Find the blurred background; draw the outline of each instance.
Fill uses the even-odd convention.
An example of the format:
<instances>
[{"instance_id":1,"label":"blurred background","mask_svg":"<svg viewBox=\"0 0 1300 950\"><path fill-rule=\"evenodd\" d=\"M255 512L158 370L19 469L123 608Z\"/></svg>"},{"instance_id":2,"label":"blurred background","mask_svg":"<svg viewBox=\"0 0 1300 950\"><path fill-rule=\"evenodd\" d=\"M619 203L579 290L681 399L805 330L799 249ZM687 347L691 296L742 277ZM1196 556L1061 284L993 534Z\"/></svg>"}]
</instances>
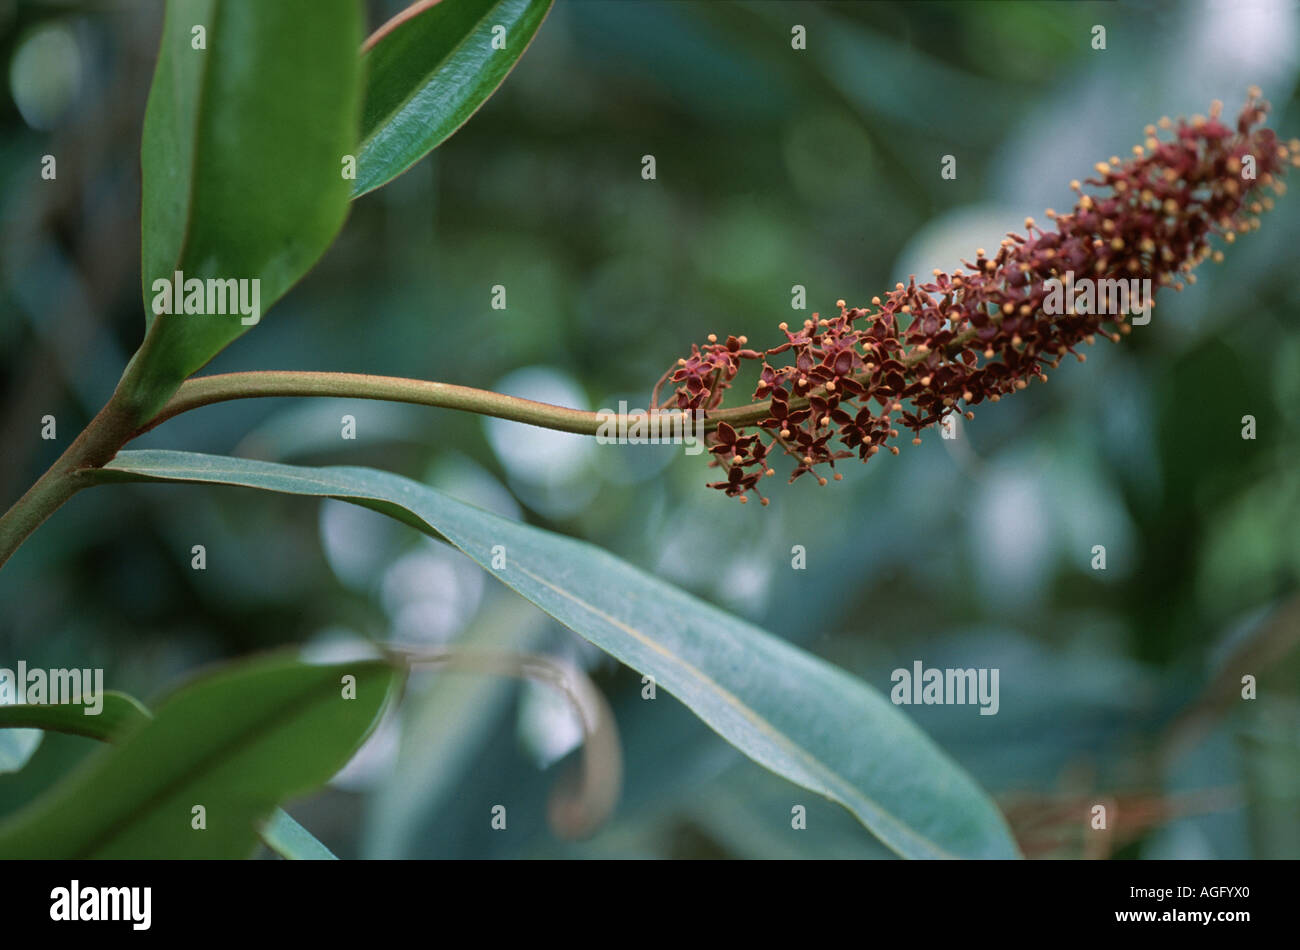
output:
<instances>
[{"instance_id":1,"label":"blurred background","mask_svg":"<svg viewBox=\"0 0 1300 950\"><path fill-rule=\"evenodd\" d=\"M503 514L587 539L836 663L886 693L897 666L1000 668L1001 711L985 718L971 705L905 709L997 798L1031 857L1300 857L1300 287L1295 280L1300 198L1293 193L1183 294L1164 293L1151 325L963 423L958 435L845 469L842 483L772 484L772 507L742 506L703 486L717 474L676 447L619 447L453 412L359 401L260 400L209 407L169 422L135 444L310 464L360 464L396 471ZM1215 97L1234 118L1250 83L1262 86L1284 138L1299 133L1300 6L1284 1L1140 3L829 3L560 0L501 91L445 145L388 187L357 201L338 243L299 286L205 370L318 369L410 376L484 387L579 408L645 406L661 372L711 331L773 346L778 322L868 299L909 274L952 268L1044 208L1070 206L1069 182L1112 154L1124 155L1160 115L1204 113ZM153 700L208 663L286 644L332 659L379 641L541 651L584 667L613 707L626 758L625 790L610 823L588 841L564 841L546 826L546 798L581 742L573 712L546 688L462 673L416 674L404 702L328 789L287 809L342 857L889 857L845 811L751 764L668 695L642 701L640 677L559 626L452 550L376 514L346 505L225 488L150 485L99 488L75 497L0 571L0 665L105 667L107 685ZM162 18L155 3L0 1L0 502L13 502L106 400L144 328L139 283L139 134ZM87 740L47 735L27 769L0 777L0 815L47 787L90 749ZM489 804L508 804L510 833L490 829ZM1092 805L1110 808L1107 832L1089 830ZM372 28L402 4L370 2ZM807 831L791 830L791 805L808 807ZM40 180L44 154L57 156L57 181ZM1242 675L1258 677L1258 699L1241 699ZM43 415L57 417L57 441L40 439ZM206 546L207 570L190 569L192 545ZM356 417L356 441L340 439L342 415ZM956 157L956 180L940 178L942 156ZM1255 416L1258 437L1242 439L1242 416ZM806 28L807 49L791 49L793 26ZM806 309L791 310L794 285L806 288ZM793 546L806 549L806 570L792 569Z\"/></svg>"}]
</instances>

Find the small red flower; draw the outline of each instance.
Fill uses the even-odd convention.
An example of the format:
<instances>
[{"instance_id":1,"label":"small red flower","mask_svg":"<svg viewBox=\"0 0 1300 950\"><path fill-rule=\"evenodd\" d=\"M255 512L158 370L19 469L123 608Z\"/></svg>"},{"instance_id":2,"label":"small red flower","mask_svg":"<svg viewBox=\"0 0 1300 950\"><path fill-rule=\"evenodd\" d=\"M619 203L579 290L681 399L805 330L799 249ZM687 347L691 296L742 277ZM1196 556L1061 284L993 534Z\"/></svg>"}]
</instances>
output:
<instances>
[{"instance_id":1,"label":"small red flower","mask_svg":"<svg viewBox=\"0 0 1300 950\"><path fill-rule=\"evenodd\" d=\"M1274 203L1261 189L1283 195L1286 165L1300 165L1300 141L1282 145L1271 130L1259 127L1269 108L1253 87L1234 129L1220 122L1221 104L1213 104L1209 117L1158 123L1174 137L1161 142L1156 125L1146 127L1146 140L1128 161L1099 162L1086 184L1102 190L1092 196L1076 180L1070 186L1080 197L1070 214L1047 213L1055 228L1047 231L1026 218L1024 235L1010 233L991 257L982 249L951 274L935 271L933 280L918 285L914 277L865 309L838 303L839 314L825 319L816 314L794 330L780 323L786 342L762 352L747 348L746 337L710 338L664 376L678 386L671 401L682 410L729 414L708 437L712 464L726 469L727 479L708 484L744 501L762 477L774 475L766 456L774 446L795 460L791 480L856 454L864 462L883 447L896 454L900 426L919 434L952 413L1011 393L1047 376L1068 353L1085 360L1077 348L1103 333L1116 343L1132 329L1125 315L1097 305L1058 307L1062 279L1115 290L1119 282L1148 281L1155 288L1195 282L1192 270L1206 258L1223 259L1209 244L1215 234L1228 243L1260 225L1258 215ZM751 407L720 411L724 395L746 360L763 361ZM768 358L789 352L789 363L774 367Z\"/></svg>"}]
</instances>

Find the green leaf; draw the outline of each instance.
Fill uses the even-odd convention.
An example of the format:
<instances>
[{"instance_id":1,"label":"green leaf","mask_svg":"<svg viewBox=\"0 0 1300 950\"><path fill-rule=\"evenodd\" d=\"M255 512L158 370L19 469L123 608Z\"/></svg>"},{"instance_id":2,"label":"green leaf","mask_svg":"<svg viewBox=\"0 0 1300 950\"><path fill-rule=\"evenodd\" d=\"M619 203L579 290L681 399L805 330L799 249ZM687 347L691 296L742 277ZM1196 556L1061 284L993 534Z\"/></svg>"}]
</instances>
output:
<instances>
[{"instance_id":1,"label":"green leaf","mask_svg":"<svg viewBox=\"0 0 1300 950\"><path fill-rule=\"evenodd\" d=\"M380 30L364 58L367 77L354 197L385 185L453 134L494 92L526 50L554 0L443 0L412 5L413 15L402 14ZM505 41L504 49L493 48L494 35Z\"/></svg>"},{"instance_id":2,"label":"green leaf","mask_svg":"<svg viewBox=\"0 0 1300 950\"><path fill-rule=\"evenodd\" d=\"M130 729L123 741L99 753L42 799L0 824L0 858L246 858L255 845L258 831L279 802L317 787L341 768L374 727L396 682L395 670L383 662L369 661L317 667L282 657L271 657L226 668L189 684L163 703L154 719ZM192 829L192 807L205 806L206 830ZM344 698L342 679L355 676L355 698ZM284 837L285 827L272 822L268 830Z\"/></svg>"},{"instance_id":3,"label":"green leaf","mask_svg":"<svg viewBox=\"0 0 1300 950\"><path fill-rule=\"evenodd\" d=\"M354 150L359 113L362 18L358 0L171 0L167 6L161 47L145 115L142 144L142 275L147 334L128 371L128 393L141 418L152 415L181 382L254 324L236 306L233 313L174 313L154 316L155 280L169 280L179 270L187 280L259 280L259 312L264 313L319 259L341 227L348 210L350 183L343 176L343 158Z\"/></svg>"},{"instance_id":4,"label":"green leaf","mask_svg":"<svg viewBox=\"0 0 1300 950\"><path fill-rule=\"evenodd\" d=\"M723 737L768 769L844 805L894 851L908 857L1013 857L1019 853L999 811L974 782L893 704L858 679L770 634L645 573L594 546L489 514L410 480L384 472L352 467L308 468L172 451L127 451L97 473L99 480L176 481L238 485L293 494L334 497L376 510L450 541L489 571L493 546L504 545L507 566L490 572L551 615L677 697Z\"/></svg>"},{"instance_id":5,"label":"green leaf","mask_svg":"<svg viewBox=\"0 0 1300 950\"><path fill-rule=\"evenodd\" d=\"M31 728L85 737L107 742L117 741L129 734L131 730L144 724L151 718L148 710L131 696L117 691L105 691L102 698L102 708L99 714L87 716L85 704L28 704L0 705L0 729L17 728Z\"/></svg>"},{"instance_id":6,"label":"green leaf","mask_svg":"<svg viewBox=\"0 0 1300 950\"><path fill-rule=\"evenodd\" d=\"M39 745L42 730L86 737L102 741L112 741L126 734L129 729L146 721L150 714L138 701L126 694L115 691L105 691L100 712L94 715L86 715L86 706L78 704L0 704L0 736L0 773L20 769ZM20 759L13 757L14 748L26 752ZM28 737L33 732L35 741Z\"/></svg>"},{"instance_id":7,"label":"green leaf","mask_svg":"<svg viewBox=\"0 0 1300 950\"><path fill-rule=\"evenodd\" d=\"M285 858L299 860L337 860L337 856L285 811L277 808L270 820L262 827L261 834L263 842L271 849Z\"/></svg>"},{"instance_id":8,"label":"green leaf","mask_svg":"<svg viewBox=\"0 0 1300 950\"><path fill-rule=\"evenodd\" d=\"M85 705L61 704L26 704L0 705L0 749L7 737L28 729L50 731L90 738L105 742L120 742L136 728L141 727L152 718L146 707L128 694L108 690L103 696L101 712L95 715L85 715ZM262 831L263 843L287 859L331 859L335 857L328 849L282 809L277 809Z\"/></svg>"}]
</instances>

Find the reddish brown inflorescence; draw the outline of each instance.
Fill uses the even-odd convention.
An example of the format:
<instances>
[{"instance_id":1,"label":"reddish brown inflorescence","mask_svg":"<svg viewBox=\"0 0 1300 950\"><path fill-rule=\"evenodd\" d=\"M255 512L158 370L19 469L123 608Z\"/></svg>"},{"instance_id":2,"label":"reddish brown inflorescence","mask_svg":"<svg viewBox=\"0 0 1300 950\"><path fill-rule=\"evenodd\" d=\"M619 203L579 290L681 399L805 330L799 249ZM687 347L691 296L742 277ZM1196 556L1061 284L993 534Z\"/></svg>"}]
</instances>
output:
<instances>
[{"instance_id":1,"label":"reddish brown inflorescence","mask_svg":"<svg viewBox=\"0 0 1300 950\"><path fill-rule=\"evenodd\" d=\"M1205 257L1223 258L1208 242L1217 233L1226 242L1259 226L1258 214L1272 207L1272 198L1257 192L1285 193L1280 177L1288 163L1300 166L1300 141L1282 145L1270 129L1258 128L1269 108L1253 88L1234 128L1220 121L1221 104L1214 103L1209 117L1158 123L1173 139L1159 140L1157 126L1146 127L1146 140L1127 161L1100 162L1085 184L1105 190L1094 197L1072 182L1079 199L1071 213L1045 212L1056 228L1044 231L1027 218L1024 235L1010 233L993 256L978 249L975 260L949 274L935 270L932 282L901 284L867 308L839 306L836 317L814 316L795 329L779 324L787 341L764 352L748 348L745 336L695 346L665 377L679 386L667 406L713 414L745 361L762 361L753 403L734 426L717 418L709 449L727 478L709 484L745 502L759 481L775 474L768 459L776 449L795 459L791 482L810 471L824 485L817 468L856 455L864 461L884 449L898 455L899 429L910 429L919 444L920 432L958 411L973 419L969 407L1023 388L1072 353L1102 333L1117 342L1132 329L1122 313L1046 312L1050 286L1070 272L1076 280L1144 280L1179 290L1196 279L1191 272ZM789 352L785 365L773 366L768 359Z\"/></svg>"}]
</instances>

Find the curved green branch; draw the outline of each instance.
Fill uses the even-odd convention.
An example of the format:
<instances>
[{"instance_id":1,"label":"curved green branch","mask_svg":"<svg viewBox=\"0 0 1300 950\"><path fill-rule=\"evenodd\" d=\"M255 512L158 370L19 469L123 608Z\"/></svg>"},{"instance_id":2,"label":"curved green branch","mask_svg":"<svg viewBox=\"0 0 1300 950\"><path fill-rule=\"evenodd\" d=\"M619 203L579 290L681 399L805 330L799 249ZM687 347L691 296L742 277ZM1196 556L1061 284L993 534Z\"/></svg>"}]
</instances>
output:
<instances>
[{"instance_id":1,"label":"curved green branch","mask_svg":"<svg viewBox=\"0 0 1300 950\"><path fill-rule=\"evenodd\" d=\"M578 434L595 435L603 418L596 413L561 407L475 388L424 380L350 373L299 371L256 371L195 377L186 381L153 419L134 434L139 435L180 414L206 405L238 399L268 397L331 397L382 400L461 410Z\"/></svg>"},{"instance_id":2,"label":"curved green branch","mask_svg":"<svg viewBox=\"0 0 1300 950\"><path fill-rule=\"evenodd\" d=\"M466 411L569 433L597 436L602 426L617 419L616 415L574 409L470 387L416 379L348 373L300 371L252 371L189 378L155 417L132 434L133 438L182 413L207 405L239 399L267 397L318 397L357 398L399 402ZM705 431L712 431L721 420L737 426L758 422L769 414L770 402L765 401L728 409L711 410L704 422Z\"/></svg>"},{"instance_id":3,"label":"curved green branch","mask_svg":"<svg viewBox=\"0 0 1300 950\"><path fill-rule=\"evenodd\" d=\"M620 419L615 414L574 409L470 387L432 381L351 373L300 371L257 371L193 377L183 383L155 416L142 425L117 394L53 466L0 519L0 566L51 513L87 484L82 473L108 463L125 443L178 415L203 406L239 399L269 397L326 397L371 399L466 411L569 433L594 436ZM710 410L703 421L704 432L711 432L723 421L737 428L753 425L770 416L770 399L735 407ZM809 393L790 401L791 408L806 406ZM954 346L975 333L969 329L951 341ZM915 353L904 356L904 362L914 362L922 357Z\"/></svg>"}]
</instances>

